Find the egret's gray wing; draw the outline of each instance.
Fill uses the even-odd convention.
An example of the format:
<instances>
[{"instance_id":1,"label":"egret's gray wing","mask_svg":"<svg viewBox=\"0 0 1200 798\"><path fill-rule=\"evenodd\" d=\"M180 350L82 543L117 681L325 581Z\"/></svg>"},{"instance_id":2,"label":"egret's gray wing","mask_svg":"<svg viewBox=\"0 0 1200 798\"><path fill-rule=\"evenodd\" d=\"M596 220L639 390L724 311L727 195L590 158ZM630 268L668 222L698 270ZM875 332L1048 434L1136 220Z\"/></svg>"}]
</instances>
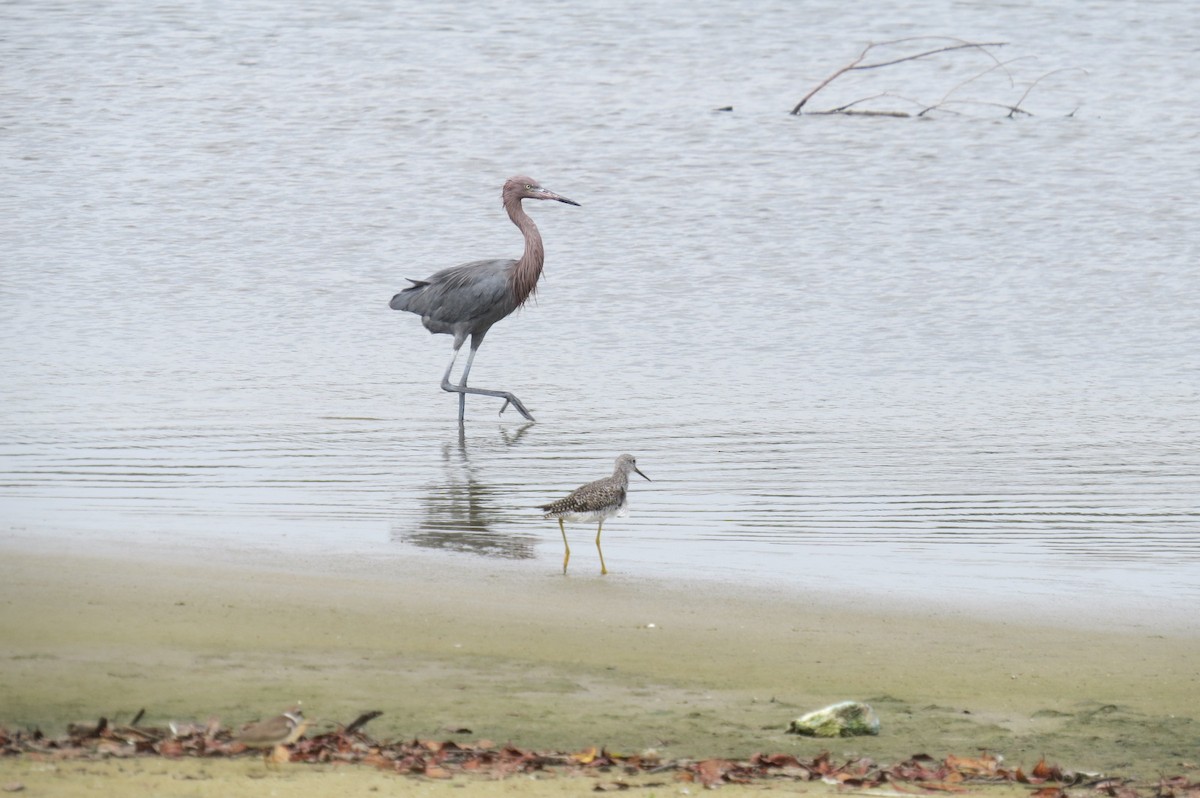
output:
<instances>
[{"instance_id":1,"label":"egret's gray wing","mask_svg":"<svg viewBox=\"0 0 1200 798\"><path fill-rule=\"evenodd\" d=\"M424 324L430 331L457 334L456 328L464 329L468 332L488 327L515 309L510 284L510 272L517 261L510 259L476 261L442 270L422 281L413 280L413 285L394 296L389 304L392 309L408 311L421 315Z\"/></svg>"}]
</instances>

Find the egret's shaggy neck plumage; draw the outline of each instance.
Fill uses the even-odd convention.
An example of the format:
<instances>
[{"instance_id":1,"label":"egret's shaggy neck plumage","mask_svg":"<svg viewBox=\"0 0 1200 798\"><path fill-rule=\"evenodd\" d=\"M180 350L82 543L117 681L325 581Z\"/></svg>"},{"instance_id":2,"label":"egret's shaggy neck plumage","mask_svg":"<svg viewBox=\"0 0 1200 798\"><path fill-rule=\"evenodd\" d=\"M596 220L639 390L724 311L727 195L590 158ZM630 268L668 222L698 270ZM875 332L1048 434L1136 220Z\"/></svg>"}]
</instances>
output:
<instances>
[{"instance_id":1,"label":"egret's shaggy neck plumage","mask_svg":"<svg viewBox=\"0 0 1200 798\"><path fill-rule=\"evenodd\" d=\"M503 205L509 217L522 233L525 244L524 252L513 268L511 274L511 285L516 307L521 307L536 291L538 281L543 271L544 261L544 250L540 233L532 218L524 211L522 203L525 181L520 178L507 181L502 192Z\"/></svg>"}]
</instances>

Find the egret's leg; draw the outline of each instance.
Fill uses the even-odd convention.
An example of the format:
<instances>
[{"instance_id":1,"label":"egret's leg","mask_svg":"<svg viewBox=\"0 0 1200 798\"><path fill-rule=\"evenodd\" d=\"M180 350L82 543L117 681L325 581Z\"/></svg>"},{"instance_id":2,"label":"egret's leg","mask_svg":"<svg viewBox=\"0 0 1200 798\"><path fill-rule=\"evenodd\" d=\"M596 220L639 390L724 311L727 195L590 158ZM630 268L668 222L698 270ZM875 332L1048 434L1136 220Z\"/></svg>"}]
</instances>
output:
<instances>
[{"instance_id":1,"label":"egret's leg","mask_svg":"<svg viewBox=\"0 0 1200 798\"><path fill-rule=\"evenodd\" d=\"M459 348L457 346L453 351L452 356L442 380L442 386L444 390L452 390L450 386L449 379L451 374L459 352Z\"/></svg>"},{"instance_id":2,"label":"egret's leg","mask_svg":"<svg viewBox=\"0 0 1200 798\"><path fill-rule=\"evenodd\" d=\"M450 383L450 377L462 342L458 342L454 349L451 360L443 376L441 387L447 391L454 391L458 390ZM465 407L465 392L459 392L459 421L461 425L464 421ZM468 361L460 386L465 385L466 373L470 368L470 364L476 350L472 349L470 353Z\"/></svg>"},{"instance_id":3,"label":"egret's leg","mask_svg":"<svg viewBox=\"0 0 1200 798\"><path fill-rule=\"evenodd\" d=\"M600 539L603 521L601 520L598 526L598 530L596 538L596 544L599 554L601 565L601 574L606 576L607 572L600 543Z\"/></svg>"},{"instance_id":4,"label":"egret's leg","mask_svg":"<svg viewBox=\"0 0 1200 798\"><path fill-rule=\"evenodd\" d=\"M467 384L467 380L477 349L476 347L471 347L459 384L459 388L465 388ZM465 402L466 392L459 392L459 420L463 422L465 411Z\"/></svg>"},{"instance_id":5,"label":"egret's leg","mask_svg":"<svg viewBox=\"0 0 1200 798\"><path fill-rule=\"evenodd\" d=\"M569 545L565 531L565 527L563 523L563 518L558 518L563 539L565 551L563 567L563 573L566 574L570 555Z\"/></svg>"},{"instance_id":6,"label":"egret's leg","mask_svg":"<svg viewBox=\"0 0 1200 798\"><path fill-rule=\"evenodd\" d=\"M454 371L454 361L458 359L458 347L462 346L461 341L454 349L454 354L450 355L450 365L446 367L446 373L442 374L442 390L447 391L453 391L455 386L450 384L450 372ZM458 424L462 424L462 415L467 409L467 394L458 394ZM476 354L473 349L471 354Z\"/></svg>"},{"instance_id":7,"label":"egret's leg","mask_svg":"<svg viewBox=\"0 0 1200 798\"><path fill-rule=\"evenodd\" d=\"M500 411L502 413L511 403L523 417L530 421L535 420L519 399L509 392L467 387L466 382L477 349L474 345L471 350L460 382L456 385L449 381L450 376L458 351L457 347L442 381L441 388L445 391L458 393L460 397L459 418L460 423L464 421L465 413L465 394L474 394L490 396L506 399Z\"/></svg>"}]
</instances>

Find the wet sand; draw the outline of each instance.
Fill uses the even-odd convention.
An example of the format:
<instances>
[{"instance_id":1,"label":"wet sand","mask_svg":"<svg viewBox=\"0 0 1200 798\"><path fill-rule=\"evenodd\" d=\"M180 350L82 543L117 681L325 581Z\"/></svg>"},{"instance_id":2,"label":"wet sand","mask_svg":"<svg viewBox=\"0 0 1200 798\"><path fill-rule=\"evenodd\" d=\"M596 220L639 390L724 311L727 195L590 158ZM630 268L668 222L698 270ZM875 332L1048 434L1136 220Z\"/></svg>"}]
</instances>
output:
<instances>
[{"instance_id":1,"label":"wet sand","mask_svg":"<svg viewBox=\"0 0 1200 798\"><path fill-rule=\"evenodd\" d=\"M272 551L208 552L169 545L149 548L64 545L63 540L13 529L0 542L0 723L60 733L69 722L107 716L120 723L146 707L145 724L218 716L227 726L240 724L302 700L308 716L345 723L371 708L385 712L367 728L377 738L489 739L534 749L577 750L593 745L627 753L652 748L666 758L743 757L760 750L811 758L822 750L894 763L916 753L973 755L983 748L1029 768L1042 756L1066 768L1146 778L1188 771L1200 758L1200 633L1179 624L1128 626L1115 630L992 613L985 619L949 607L881 606L823 596L597 576L580 556L578 570L565 578L543 560L503 563L465 558L282 555ZM47 779L83 790L94 781L113 791L158 773L215 794L233 794L229 782L318 780L302 788L322 790L345 779L394 780L396 775L291 766L282 774L256 774L254 758L232 762L204 762L204 779L183 775L202 765L157 761L40 765L26 761L0 762L0 781ZM879 737L824 741L784 734L790 718L843 698L872 702L883 721ZM476 788L508 792L520 781Z\"/></svg>"}]
</instances>

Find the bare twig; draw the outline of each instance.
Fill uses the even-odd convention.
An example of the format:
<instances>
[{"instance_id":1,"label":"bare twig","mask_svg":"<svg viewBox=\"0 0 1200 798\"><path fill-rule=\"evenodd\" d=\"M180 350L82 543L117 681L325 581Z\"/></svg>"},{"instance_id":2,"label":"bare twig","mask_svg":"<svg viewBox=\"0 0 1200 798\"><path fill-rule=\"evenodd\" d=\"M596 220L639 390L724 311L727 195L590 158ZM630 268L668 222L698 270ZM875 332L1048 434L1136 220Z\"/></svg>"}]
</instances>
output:
<instances>
[{"instance_id":1,"label":"bare twig","mask_svg":"<svg viewBox=\"0 0 1200 798\"><path fill-rule=\"evenodd\" d=\"M1013 85L1012 73L1007 69L1008 66L1018 61L1032 58L1032 56L1023 56L997 63L985 70L963 81L950 89L934 107L946 102L950 96L960 89L998 69L1003 69L1008 76L1010 85Z\"/></svg>"},{"instance_id":2,"label":"bare twig","mask_svg":"<svg viewBox=\"0 0 1200 798\"><path fill-rule=\"evenodd\" d=\"M363 713L344 729L343 733L348 735L356 732L364 726L370 721L382 715L382 711L375 710Z\"/></svg>"},{"instance_id":3,"label":"bare twig","mask_svg":"<svg viewBox=\"0 0 1200 798\"><path fill-rule=\"evenodd\" d=\"M998 69L1004 69L1009 78L1010 86L1012 82L1012 75L1006 68L1014 62L1033 56L1024 56L995 64L991 67L959 83L944 94L940 101L924 108L915 116L922 117L935 110L940 110L950 102L950 96L964 87Z\"/></svg>"},{"instance_id":4,"label":"bare twig","mask_svg":"<svg viewBox=\"0 0 1200 798\"><path fill-rule=\"evenodd\" d=\"M841 109L828 109L830 110L809 112L809 115L832 115L855 116L906 118L914 116L908 112L900 111L866 110Z\"/></svg>"},{"instance_id":5,"label":"bare twig","mask_svg":"<svg viewBox=\"0 0 1200 798\"><path fill-rule=\"evenodd\" d=\"M951 100L946 103L929 107L916 116L923 116L927 111L940 110L944 110L944 106L951 105L974 105L1000 108L1009 111L1009 115L1019 114L1023 114L1027 116L1033 116L1033 114L1018 107L1006 103L977 100Z\"/></svg>"},{"instance_id":6,"label":"bare twig","mask_svg":"<svg viewBox=\"0 0 1200 798\"><path fill-rule=\"evenodd\" d=\"M834 114L844 112L863 102L867 102L881 98L894 96L887 92L885 92L869 97L861 98L836 108L821 112L815 112L818 113Z\"/></svg>"},{"instance_id":7,"label":"bare twig","mask_svg":"<svg viewBox=\"0 0 1200 798\"><path fill-rule=\"evenodd\" d=\"M851 63L837 70L805 95L791 111L792 115L799 115L807 102L820 91L840 76L850 71L874 69L928 57L942 53L965 49L978 49L999 63L987 48L1006 46L1006 42L996 42L974 43L951 37L909 37L885 42L868 44ZM891 46L913 41L939 39L957 43L951 45L884 61L865 64L861 63L875 47Z\"/></svg>"},{"instance_id":8,"label":"bare twig","mask_svg":"<svg viewBox=\"0 0 1200 798\"><path fill-rule=\"evenodd\" d=\"M851 64L840 69L835 72L819 84L801 99L799 103L792 109L791 114L796 115L800 114L804 105L818 92L838 77L855 68L862 60L873 45L869 45Z\"/></svg>"},{"instance_id":9,"label":"bare twig","mask_svg":"<svg viewBox=\"0 0 1200 798\"><path fill-rule=\"evenodd\" d=\"M810 111L809 115L839 115L880 116L903 118L912 116L910 112L886 110L853 110L856 105L885 97L900 100L919 107L924 105L916 100L889 92L883 92L876 95L859 99L838 107L821 111Z\"/></svg>"},{"instance_id":10,"label":"bare twig","mask_svg":"<svg viewBox=\"0 0 1200 798\"><path fill-rule=\"evenodd\" d=\"M1046 78L1062 72L1077 70L1089 75L1086 69L1079 67L1065 67L1059 69L1053 70L1040 76L1032 82L1019 99L1014 105L1009 115L1010 119L1016 111L1030 115L1032 115L1020 108L1021 105L1037 85Z\"/></svg>"},{"instance_id":11,"label":"bare twig","mask_svg":"<svg viewBox=\"0 0 1200 798\"><path fill-rule=\"evenodd\" d=\"M853 69L859 69L863 70L883 67L927 57L941 53L970 48L1000 47L1008 43L1001 42L992 42L990 43L965 43L936 49L887 61L853 67Z\"/></svg>"}]
</instances>

